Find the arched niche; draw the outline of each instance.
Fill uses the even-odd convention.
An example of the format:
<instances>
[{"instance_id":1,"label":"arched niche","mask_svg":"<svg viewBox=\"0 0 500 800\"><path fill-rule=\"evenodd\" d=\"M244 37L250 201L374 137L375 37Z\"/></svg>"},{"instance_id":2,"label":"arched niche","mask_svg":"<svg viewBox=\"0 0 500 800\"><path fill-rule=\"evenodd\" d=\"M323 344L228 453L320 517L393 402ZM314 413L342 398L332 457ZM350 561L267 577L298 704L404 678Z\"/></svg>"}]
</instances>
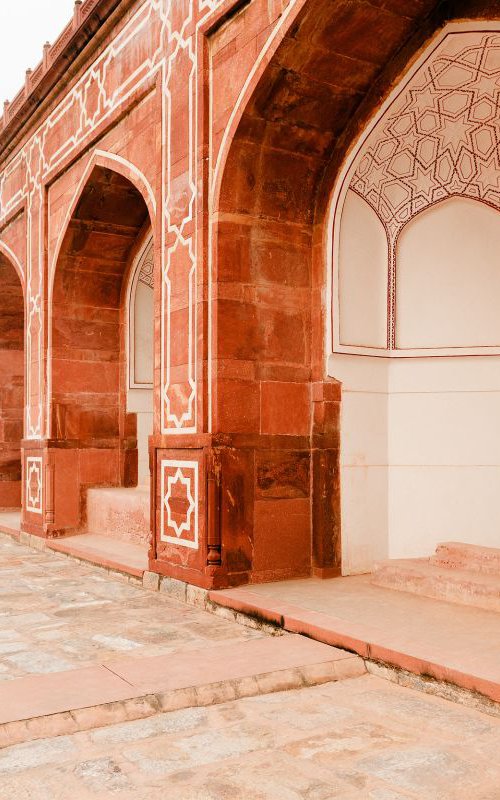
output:
<instances>
[{"instance_id":1,"label":"arched niche","mask_svg":"<svg viewBox=\"0 0 500 800\"><path fill-rule=\"evenodd\" d=\"M396 254L396 348L401 349L422 349L500 347L500 316L498 312L500 293L500 212L485 204L465 197L454 196L430 207L412 219L403 229L397 241Z\"/></svg>"},{"instance_id":2,"label":"arched niche","mask_svg":"<svg viewBox=\"0 0 500 800\"><path fill-rule=\"evenodd\" d=\"M96 166L90 174L77 201L61 243L54 274L52 301L52 426L54 437L80 450L86 469L83 473L87 485L134 486L137 482L136 418L127 411L128 365L126 338L126 288L133 258L151 225L147 204L139 189L126 177L106 167Z\"/></svg>"},{"instance_id":3,"label":"arched niche","mask_svg":"<svg viewBox=\"0 0 500 800\"><path fill-rule=\"evenodd\" d=\"M149 479L148 439L153 431L153 391L154 369L154 250L152 233L148 231L132 265L127 292L128 313L127 318L127 412L137 414L138 465L138 484L145 484Z\"/></svg>"},{"instance_id":4,"label":"arched niche","mask_svg":"<svg viewBox=\"0 0 500 800\"><path fill-rule=\"evenodd\" d=\"M0 510L19 508L21 504L21 488L22 472L20 447L23 436L24 386L25 353L24 348L24 296L23 287L17 271L10 259L0 250Z\"/></svg>"},{"instance_id":5,"label":"arched niche","mask_svg":"<svg viewBox=\"0 0 500 800\"><path fill-rule=\"evenodd\" d=\"M339 329L341 345L347 345L380 348L387 347L388 244L386 232L382 223L375 212L366 201L350 189L347 193L342 212L339 241L338 261Z\"/></svg>"},{"instance_id":6,"label":"arched niche","mask_svg":"<svg viewBox=\"0 0 500 800\"><path fill-rule=\"evenodd\" d=\"M498 299L500 292L500 228L499 173L492 125L498 125L498 22L474 27L474 22L449 25L422 52L359 137L341 171L331 201L330 256L332 260L332 350L328 374L342 383L340 438L341 527L343 572L369 572L377 559L429 557L439 542L453 540L484 546L499 547L500 504L496 490L500 460L498 425L500 338ZM387 345L381 347L369 322L374 239L362 202L354 200L353 192L362 197L387 230Z\"/></svg>"}]
</instances>

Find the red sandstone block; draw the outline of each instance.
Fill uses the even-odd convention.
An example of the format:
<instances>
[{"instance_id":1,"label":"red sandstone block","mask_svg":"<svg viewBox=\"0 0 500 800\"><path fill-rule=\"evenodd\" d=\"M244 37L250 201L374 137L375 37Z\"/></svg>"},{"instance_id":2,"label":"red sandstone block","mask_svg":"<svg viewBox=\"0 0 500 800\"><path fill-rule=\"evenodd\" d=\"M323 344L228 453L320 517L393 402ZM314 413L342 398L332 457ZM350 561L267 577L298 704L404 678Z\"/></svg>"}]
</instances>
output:
<instances>
[{"instance_id":1,"label":"red sandstone block","mask_svg":"<svg viewBox=\"0 0 500 800\"><path fill-rule=\"evenodd\" d=\"M284 310L280 308L264 307L260 306L258 310L258 330L259 336L258 340L259 352L269 361L275 360L283 363L306 364L308 359L309 337L307 312Z\"/></svg>"},{"instance_id":2,"label":"red sandstone block","mask_svg":"<svg viewBox=\"0 0 500 800\"><path fill-rule=\"evenodd\" d=\"M61 361L55 360L53 364L53 381L54 391L71 393L73 397L79 392L114 392L118 384L119 372L119 365L112 363L103 364L99 362L76 362L67 360Z\"/></svg>"},{"instance_id":3,"label":"red sandstone block","mask_svg":"<svg viewBox=\"0 0 500 800\"><path fill-rule=\"evenodd\" d=\"M79 471L81 483L88 486L104 484L113 485L117 483L119 479L118 471L119 457L118 449L85 449L79 451Z\"/></svg>"},{"instance_id":4,"label":"red sandstone block","mask_svg":"<svg viewBox=\"0 0 500 800\"><path fill-rule=\"evenodd\" d=\"M341 383L337 381L322 381L320 382L312 382L312 402L327 401L340 401L341 397Z\"/></svg>"},{"instance_id":5,"label":"red sandstone block","mask_svg":"<svg viewBox=\"0 0 500 800\"><path fill-rule=\"evenodd\" d=\"M6 509L7 508L21 508L21 493L22 489L21 480L15 481L0 481L0 508Z\"/></svg>"},{"instance_id":6,"label":"red sandstone block","mask_svg":"<svg viewBox=\"0 0 500 800\"><path fill-rule=\"evenodd\" d=\"M267 572L275 570L277 575L284 570L289 571L291 575L306 575L310 569L311 559L310 534L310 502L308 497L299 499L277 499L256 500L254 506L254 549L253 572L265 571Z\"/></svg>"},{"instance_id":7,"label":"red sandstone block","mask_svg":"<svg viewBox=\"0 0 500 800\"><path fill-rule=\"evenodd\" d=\"M340 402L315 402L313 405L313 421L312 430L313 434L323 435L323 434L336 436L337 438L340 434Z\"/></svg>"},{"instance_id":8,"label":"red sandstone block","mask_svg":"<svg viewBox=\"0 0 500 800\"><path fill-rule=\"evenodd\" d=\"M219 359L216 363L215 371L218 379L253 381L256 379L256 363L251 360L248 361L232 359Z\"/></svg>"},{"instance_id":9,"label":"red sandstone block","mask_svg":"<svg viewBox=\"0 0 500 800\"><path fill-rule=\"evenodd\" d=\"M245 433L258 432L259 428L260 397L258 384L248 381L229 381L225 380L218 383L217 394L217 411L216 430L222 432L241 432Z\"/></svg>"},{"instance_id":10,"label":"red sandstone block","mask_svg":"<svg viewBox=\"0 0 500 800\"><path fill-rule=\"evenodd\" d=\"M308 384L271 382L262 382L261 387L261 432L268 434L281 434L308 435L310 427L311 410L309 388Z\"/></svg>"},{"instance_id":11,"label":"red sandstone block","mask_svg":"<svg viewBox=\"0 0 500 800\"><path fill-rule=\"evenodd\" d=\"M257 338L257 308L252 304L239 302L231 300L220 300L218 304L218 329L217 333L218 343L218 356L222 358L234 358L248 360L254 360L259 352L259 346Z\"/></svg>"}]
</instances>

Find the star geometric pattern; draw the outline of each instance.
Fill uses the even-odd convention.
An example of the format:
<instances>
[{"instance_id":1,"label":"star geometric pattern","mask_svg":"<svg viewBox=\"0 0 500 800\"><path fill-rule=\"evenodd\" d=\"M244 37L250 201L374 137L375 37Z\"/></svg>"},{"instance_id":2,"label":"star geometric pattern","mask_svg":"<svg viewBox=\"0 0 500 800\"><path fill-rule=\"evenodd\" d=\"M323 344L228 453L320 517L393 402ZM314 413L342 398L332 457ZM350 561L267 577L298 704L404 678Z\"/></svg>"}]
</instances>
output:
<instances>
[{"instance_id":1,"label":"star geometric pattern","mask_svg":"<svg viewBox=\"0 0 500 800\"><path fill-rule=\"evenodd\" d=\"M161 495L162 499L161 516L161 541L178 546L194 549L198 549L198 491L199 465L197 461L186 461L162 459L161 464Z\"/></svg>"},{"instance_id":2,"label":"star geometric pattern","mask_svg":"<svg viewBox=\"0 0 500 800\"><path fill-rule=\"evenodd\" d=\"M154 287L154 271L153 242L152 240L149 246L143 256L140 265L140 270L138 280L141 283L153 289Z\"/></svg>"},{"instance_id":3,"label":"star geometric pattern","mask_svg":"<svg viewBox=\"0 0 500 800\"><path fill-rule=\"evenodd\" d=\"M375 127L363 145L350 187L370 204L385 226L392 244L403 226L416 214L434 203L453 195L461 195L481 200L500 210L500 35L496 33L475 32L449 33L418 70Z\"/></svg>"},{"instance_id":4,"label":"star geometric pattern","mask_svg":"<svg viewBox=\"0 0 500 800\"><path fill-rule=\"evenodd\" d=\"M42 457L28 457L26 461L26 481L25 485L26 501L26 508L28 512L42 514Z\"/></svg>"}]
</instances>

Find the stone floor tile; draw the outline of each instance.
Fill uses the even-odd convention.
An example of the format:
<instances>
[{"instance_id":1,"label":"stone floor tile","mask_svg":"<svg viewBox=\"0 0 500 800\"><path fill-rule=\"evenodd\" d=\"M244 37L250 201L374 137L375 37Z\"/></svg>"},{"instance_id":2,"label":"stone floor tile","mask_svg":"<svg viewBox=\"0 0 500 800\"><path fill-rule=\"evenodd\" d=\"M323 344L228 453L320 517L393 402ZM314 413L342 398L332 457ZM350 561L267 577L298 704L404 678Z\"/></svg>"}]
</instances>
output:
<instances>
[{"instance_id":1,"label":"stone floor tile","mask_svg":"<svg viewBox=\"0 0 500 800\"><path fill-rule=\"evenodd\" d=\"M43 794L34 794L35 785L54 788L49 800L83 800L115 797L119 800L146 800L158 796L178 800L386 800L499 800L500 766L494 754L500 752L500 720L437 698L430 698L368 675L360 678L262 697L244 699L219 706L161 714L149 719L0 750L0 798L14 786L11 778L16 777L15 800L46 800ZM464 736L456 724L454 738L449 729L444 738L440 726L431 727L430 707L438 721L449 715L475 721L476 736ZM58 794L61 783L67 787L67 794ZM485 751L478 745L478 740L488 745Z\"/></svg>"},{"instance_id":2,"label":"stone floor tile","mask_svg":"<svg viewBox=\"0 0 500 800\"><path fill-rule=\"evenodd\" d=\"M0 541L0 653L4 669L0 673L0 680L4 681L26 676L89 666L115 658L118 653L131 653L141 656L163 655L180 649L199 649L207 643L239 641L262 637L263 633L208 614L202 610L177 601L162 593L147 592L142 587L124 582L89 565L76 563L55 553L34 551L2 535Z\"/></svg>"}]
</instances>

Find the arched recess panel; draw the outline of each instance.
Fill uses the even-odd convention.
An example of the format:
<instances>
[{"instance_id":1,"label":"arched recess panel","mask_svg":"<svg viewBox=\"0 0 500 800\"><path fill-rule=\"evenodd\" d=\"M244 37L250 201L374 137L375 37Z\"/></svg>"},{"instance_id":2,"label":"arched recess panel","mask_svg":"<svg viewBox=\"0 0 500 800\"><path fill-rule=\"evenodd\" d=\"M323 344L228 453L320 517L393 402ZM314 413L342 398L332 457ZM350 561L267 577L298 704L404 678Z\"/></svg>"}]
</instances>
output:
<instances>
[{"instance_id":1,"label":"arched recess panel","mask_svg":"<svg viewBox=\"0 0 500 800\"><path fill-rule=\"evenodd\" d=\"M459 23L444 30L421 55L360 140L342 174L331 205L340 204L334 223L334 260L342 236L341 201L353 191L362 196L384 223L389 243L389 279L387 286L389 349L374 355L351 335L354 346L337 336L328 373L342 382L341 443L341 503L343 564L345 572L369 571L375 559L430 556L439 542L453 540L486 546L499 546L500 503L495 492L500 462L500 443L497 420L499 399L500 321L497 309L500 292L500 197L498 193L500 174L495 133L499 123L498 103L500 78L498 23ZM360 234L352 224L351 245L355 252ZM354 261L353 281L364 280L361 274Z\"/></svg>"},{"instance_id":2,"label":"arched recess panel","mask_svg":"<svg viewBox=\"0 0 500 800\"><path fill-rule=\"evenodd\" d=\"M147 233L145 241L134 261L130 274L128 290L127 379L127 411L137 414L138 465L138 484L143 485L149 481L148 437L153 433L153 392L154 370L154 249L152 236Z\"/></svg>"},{"instance_id":3,"label":"arched recess panel","mask_svg":"<svg viewBox=\"0 0 500 800\"><path fill-rule=\"evenodd\" d=\"M52 429L57 439L78 450L82 485L135 485L137 477L136 419L126 409L127 372L124 288L131 261L150 221L146 204L141 194L128 179L107 168L97 166L92 172L73 213L61 246L55 270L52 309Z\"/></svg>"},{"instance_id":4,"label":"arched recess panel","mask_svg":"<svg viewBox=\"0 0 500 800\"><path fill-rule=\"evenodd\" d=\"M7 257L0 253L0 509L21 507L21 459L20 446L23 435L24 385L24 296L20 279L14 267Z\"/></svg>"},{"instance_id":5,"label":"arched recess panel","mask_svg":"<svg viewBox=\"0 0 500 800\"><path fill-rule=\"evenodd\" d=\"M340 344L347 345L381 348L387 347L387 317L388 261L389 252L387 235L383 225L375 212L364 199L349 189L344 203L341 219L338 256L339 263L338 278Z\"/></svg>"},{"instance_id":6,"label":"arched recess panel","mask_svg":"<svg viewBox=\"0 0 500 800\"><path fill-rule=\"evenodd\" d=\"M413 218L401 232L396 246L396 348L453 348L500 347L500 212L483 203L456 195L435 205Z\"/></svg>"},{"instance_id":7,"label":"arched recess panel","mask_svg":"<svg viewBox=\"0 0 500 800\"><path fill-rule=\"evenodd\" d=\"M336 149L346 147L345 133L358 108L391 59L414 34L422 17L434 6L434 0L425 0L409 11L398 4L340 3L321 0L305 4L273 55L247 103L228 151L220 187L215 236L216 264L213 318L216 322L213 340L214 381L212 421L214 433L224 433L227 446L219 449L222 476L221 525L225 557L235 580L266 580L309 574L333 575L339 570L339 384L325 381L325 303L324 218L334 178ZM288 520L281 535L277 533L283 519ZM375 320L376 337L380 338L380 322Z\"/></svg>"}]
</instances>

